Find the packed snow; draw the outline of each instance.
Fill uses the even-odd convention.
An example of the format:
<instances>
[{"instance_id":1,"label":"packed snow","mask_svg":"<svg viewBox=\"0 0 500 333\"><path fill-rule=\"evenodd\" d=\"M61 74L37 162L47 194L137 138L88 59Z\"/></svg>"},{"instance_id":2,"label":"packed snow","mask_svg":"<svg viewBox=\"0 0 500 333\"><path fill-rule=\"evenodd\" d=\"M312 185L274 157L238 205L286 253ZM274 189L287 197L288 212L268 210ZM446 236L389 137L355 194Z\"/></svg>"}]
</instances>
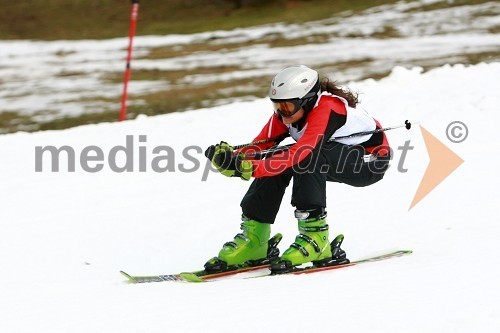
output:
<instances>
[{"instance_id":1,"label":"packed snow","mask_svg":"<svg viewBox=\"0 0 500 333\"><path fill-rule=\"evenodd\" d=\"M125 283L120 270L135 274L171 273L198 269L238 232L240 212L239 202L250 183L211 172L204 176L206 162L200 150L221 140L236 144L247 142L255 136L272 112L267 99L115 123L105 123L57 131L0 135L0 203L0 266L1 332L288 332L496 332L500 329L498 260L500 227L497 216L499 179L494 170L499 161L500 142L496 135L496 125L500 120L500 63L444 66L424 73L420 68L406 69L398 66L384 79L353 82L351 87L362 93L362 105L386 126L401 124L406 119L417 122L466 161L412 210L408 209L429 160L419 128L393 130L387 133L396 155L383 181L370 187L354 188L340 184L328 184L328 218L332 234L344 233L344 248L352 260L394 249L410 249L415 252L410 256L318 274L242 280L238 278L203 284L169 283L134 285ZM43 156L43 172L36 172L35 150L37 146L70 146L76 153L75 172L68 172L66 158L61 158L60 172L52 172L50 157ZM272 232L283 232L282 252L292 241L297 233L288 190ZM133 138L133 172L113 172L106 158L114 147L126 145L127 135ZM78 156L88 146L98 146L105 155L102 171L91 173L83 169ZM170 146L175 153L175 161L167 160L173 171L156 173L151 166L154 147ZM460 120L470 129L467 140L459 144L451 143L444 134L448 123ZM409 140L412 147L400 168L401 151L397 149ZM191 160L182 155L183 148L197 146L190 151ZM140 154L147 155L147 165L139 166ZM179 165L192 170L197 162L201 168L182 173ZM117 165L125 166L125 155L121 154Z\"/></svg>"}]
</instances>

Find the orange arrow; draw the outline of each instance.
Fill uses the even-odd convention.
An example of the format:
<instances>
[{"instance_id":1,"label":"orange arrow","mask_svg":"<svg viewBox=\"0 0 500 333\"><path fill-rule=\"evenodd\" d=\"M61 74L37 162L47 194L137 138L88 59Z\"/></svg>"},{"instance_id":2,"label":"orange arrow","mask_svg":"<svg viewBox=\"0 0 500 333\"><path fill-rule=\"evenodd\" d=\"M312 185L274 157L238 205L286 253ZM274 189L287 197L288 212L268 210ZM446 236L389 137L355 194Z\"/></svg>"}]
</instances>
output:
<instances>
[{"instance_id":1,"label":"orange arrow","mask_svg":"<svg viewBox=\"0 0 500 333\"><path fill-rule=\"evenodd\" d=\"M421 181L409 209L410 210L417 204L435 188L457 168L465 161L461 158L440 141L421 126L420 126L430 159L429 164Z\"/></svg>"}]
</instances>

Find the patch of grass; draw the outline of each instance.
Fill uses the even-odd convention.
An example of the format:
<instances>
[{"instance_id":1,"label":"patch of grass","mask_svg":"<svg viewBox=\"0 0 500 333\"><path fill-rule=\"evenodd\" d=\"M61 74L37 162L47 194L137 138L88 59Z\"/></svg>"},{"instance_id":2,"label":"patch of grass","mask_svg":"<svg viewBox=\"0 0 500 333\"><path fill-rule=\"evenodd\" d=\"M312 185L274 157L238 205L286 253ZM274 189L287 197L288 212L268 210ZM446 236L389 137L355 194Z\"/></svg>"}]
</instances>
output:
<instances>
[{"instance_id":1,"label":"patch of grass","mask_svg":"<svg viewBox=\"0 0 500 333\"><path fill-rule=\"evenodd\" d=\"M226 73L241 70L241 68L237 66L216 66L212 67L199 67L194 70L152 70L134 69L131 75L132 80L149 80L147 81L162 80L172 83L176 83L189 75L202 74L215 74ZM107 73L101 77L105 82L112 83L123 83L123 73Z\"/></svg>"},{"instance_id":2,"label":"patch of grass","mask_svg":"<svg viewBox=\"0 0 500 333\"><path fill-rule=\"evenodd\" d=\"M137 58L140 59L146 59L153 60L169 58L186 56L194 53L203 52L219 52L227 50L231 50L236 49L247 46L252 45L252 43L243 43L221 44L199 43L193 43L189 44L172 46L168 46L152 48L147 55Z\"/></svg>"},{"instance_id":3,"label":"patch of grass","mask_svg":"<svg viewBox=\"0 0 500 333\"><path fill-rule=\"evenodd\" d=\"M378 80L382 79L388 76L391 72L390 70L385 70L387 71L380 71L375 73L371 73L366 75L359 80L362 80L369 79Z\"/></svg>"},{"instance_id":4,"label":"patch of grass","mask_svg":"<svg viewBox=\"0 0 500 333\"><path fill-rule=\"evenodd\" d=\"M489 28L488 31L493 34L499 34L500 32L500 25L496 25L496 26Z\"/></svg>"},{"instance_id":5,"label":"patch of grass","mask_svg":"<svg viewBox=\"0 0 500 333\"><path fill-rule=\"evenodd\" d=\"M56 52L55 51L55 55L57 55L59 57L65 57L69 55L71 55L75 53L75 51L66 51L60 50Z\"/></svg>"},{"instance_id":6,"label":"patch of grass","mask_svg":"<svg viewBox=\"0 0 500 333\"><path fill-rule=\"evenodd\" d=\"M178 71L140 70L133 73L133 80L146 80L150 81L161 80L169 81L170 85L169 88L159 92L131 96L131 101L140 102L129 107L130 114L137 114L141 113L149 115L160 114L202 107L212 106L219 103L221 99L247 96L266 97L268 86L272 76L262 76L246 79L232 80L228 82L224 82L218 81L205 84L191 84L188 82L179 82L189 75L198 74L219 74L239 70L240 68L232 66L227 67L211 67L198 69L194 72L186 70ZM364 59L327 64L318 68L319 72L331 71L335 72L354 67L365 65L373 60L369 58ZM105 78L107 82L120 83L123 77L117 73L115 74L107 74Z\"/></svg>"},{"instance_id":7,"label":"patch of grass","mask_svg":"<svg viewBox=\"0 0 500 333\"><path fill-rule=\"evenodd\" d=\"M28 92L18 92L10 90L7 94L4 95L4 98L20 98L30 96L30 93Z\"/></svg>"},{"instance_id":8,"label":"patch of grass","mask_svg":"<svg viewBox=\"0 0 500 333\"><path fill-rule=\"evenodd\" d=\"M476 5L484 3L490 2L493 0L455 0L451 1L443 1L427 4L423 4L417 8L410 9L405 12L413 12L430 11L448 8L469 5Z\"/></svg>"},{"instance_id":9,"label":"patch of grass","mask_svg":"<svg viewBox=\"0 0 500 333\"><path fill-rule=\"evenodd\" d=\"M474 53L464 54L464 56L467 60L468 61L464 63L466 64L477 64L481 62L489 62L500 61L500 50L497 52L488 52Z\"/></svg>"},{"instance_id":10,"label":"patch of grass","mask_svg":"<svg viewBox=\"0 0 500 333\"><path fill-rule=\"evenodd\" d=\"M268 43L270 47L287 47L304 45L311 44L316 44L325 43L331 38L336 36L332 34L317 34L304 37L291 39L286 39L281 36L274 38Z\"/></svg>"},{"instance_id":11,"label":"patch of grass","mask_svg":"<svg viewBox=\"0 0 500 333\"><path fill-rule=\"evenodd\" d=\"M169 89L160 92L138 95L129 95L128 118L133 120L138 114L155 115L187 110L197 108L214 106L221 103L221 100L249 96L262 97L266 94L270 77L257 77L248 79L234 80L227 82L216 82L203 85L192 85L188 83L172 85ZM18 131L57 130L69 128L82 125L118 121L118 109L112 110L105 110L101 112L86 113L78 116L70 116L56 117L49 121L42 120L47 116L54 116L52 111L40 112L34 115L23 115L18 112L0 112L0 133L10 133ZM134 80L166 80L175 82L191 74L212 74L235 71L240 68L228 67L198 69L194 72L184 71L154 71L147 70L133 72ZM80 102L93 102L118 103L120 98L89 98L80 98ZM106 79L109 82L122 82L122 74L107 74Z\"/></svg>"},{"instance_id":12,"label":"patch of grass","mask_svg":"<svg viewBox=\"0 0 500 333\"><path fill-rule=\"evenodd\" d=\"M489 10L482 10L484 11L480 11L473 13L473 17L486 17L497 16L499 15L498 12Z\"/></svg>"},{"instance_id":13,"label":"patch of grass","mask_svg":"<svg viewBox=\"0 0 500 333\"><path fill-rule=\"evenodd\" d=\"M112 111L108 110L103 112L95 113L88 113L77 116L68 116L60 117L56 119L46 122L42 122L38 124L38 130L59 130L73 127L83 125L91 124L95 124L103 122L111 122L118 121L118 111L116 110Z\"/></svg>"},{"instance_id":14,"label":"patch of grass","mask_svg":"<svg viewBox=\"0 0 500 333\"><path fill-rule=\"evenodd\" d=\"M363 58L365 59L352 60L348 61L336 62L332 63L324 64L321 66L317 67L317 69L320 73L323 72L330 72L338 70L343 70L355 67L363 66L368 64L374 60L371 58Z\"/></svg>"},{"instance_id":15,"label":"patch of grass","mask_svg":"<svg viewBox=\"0 0 500 333\"><path fill-rule=\"evenodd\" d=\"M4 111L0 113L0 134L12 133L20 130L25 131L33 131L38 129L38 125L32 121L30 116L24 115L19 112L13 111Z\"/></svg>"},{"instance_id":16,"label":"patch of grass","mask_svg":"<svg viewBox=\"0 0 500 333\"><path fill-rule=\"evenodd\" d=\"M235 98L249 96L264 96L267 92L267 83L270 78L260 78L237 80L225 83L216 83L211 85L171 89L161 92L131 97L127 111L127 119L134 119L138 114L155 115L188 110L194 108L209 107L220 103L221 99L230 97ZM6 112L0 113L0 134L9 133L18 131L59 130L87 124L95 124L103 122L113 122L118 121L118 109L112 110L107 109L101 112L87 113L76 116L68 116L58 117L49 121L37 122L32 119L37 116L25 116L15 112ZM234 91L234 85L244 89Z\"/></svg>"},{"instance_id":17,"label":"patch of grass","mask_svg":"<svg viewBox=\"0 0 500 333\"><path fill-rule=\"evenodd\" d=\"M232 80L228 82L222 82L218 81L213 83L192 85L188 83L173 85L164 91L132 97L131 100L141 102L129 107L129 115L143 114L153 115L204 107L212 106L218 104L222 99L243 97L247 96L266 97L268 90L268 85L272 77L270 76L260 76L247 79ZM175 73L156 71L141 71L140 78L147 80L163 79L175 82L178 79L187 75L186 70ZM330 71L334 72L353 67L365 65L373 60L369 58L357 60L333 63L322 66L317 69L321 72ZM218 71L211 68L207 68L203 70L208 74L214 74ZM233 68L222 68L218 72L231 72L237 69ZM116 77L117 80L121 79Z\"/></svg>"},{"instance_id":18,"label":"patch of grass","mask_svg":"<svg viewBox=\"0 0 500 333\"><path fill-rule=\"evenodd\" d=\"M339 12L350 10L356 11L382 4L397 2L394 0L337 0L333 2L329 0L262 1L257 5L236 9L227 1L185 0L171 0L167 1L140 1L137 31L138 35L190 33L223 29L231 29L278 22L296 23L327 18ZM131 7L130 1L114 0L33 0L31 1L10 1L3 4L0 13L0 39L38 39L45 40L68 39L98 39L128 36Z\"/></svg>"},{"instance_id":19,"label":"patch of grass","mask_svg":"<svg viewBox=\"0 0 500 333\"><path fill-rule=\"evenodd\" d=\"M84 76L89 74L82 72L75 71L63 70L58 73L54 75L57 77L65 77L80 76Z\"/></svg>"},{"instance_id":20,"label":"patch of grass","mask_svg":"<svg viewBox=\"0 0 500 333\"><path fill-rule=\"evenodd\" d=\"M323 65L317 68L320 73L326 73L321 76L327 76L332 80L336 81L335 73L344 71L348 70L352 68L357 68L369 65L373 60L372 58L365 58L363 59L353 60L349 61L339 62L328 64ZM391 71L385 71L373 72L365 71L363 75L357 78L357 80L362 80L370 78L375 79L380 79L388 75ZM337 82L341 85L347 84L345 82ZM324 75L327 73L333 73L333 75Z\"/></svg>"},{"instance_id":21,"label":"patch of grass","mask_svg":"<svg viewBox=\"0 0 500 333\"><path fill-rule=\"evenodd\" d=\"M447 57L416 60L412 60L411 62L404 62L398 63L395 65L410 68L416 66L422 67L425 73L426 72L435 68L436 68L436 64L442 64L446 62L450 65L458 64L469 65L475 65L482 62L493 62L500 61L500 52L482 52L478 53L466 53L454 56L453 58ZM382 76L384 77L387 76L388 72ZM377 76L372 76L373 79Z\"/></svg>"},{"instance_id":22,"label":"patch of grass","mask_svg":"<svg viewBox=\"0 0 500 333\"><path fill-rule=\"evenodd\" d=\"M389 25L384 25L382 29L371 34L370 37L378 39L397 38L401 37L401 35L399 31L394 27Z\"/></svg>"},{"instance_id":23,"label":"patch of grass","mask_svg":"<svg viewBox=\"0 0 500 333\"><path fill-rule=\"evenodd\" d=\"M138 59L144 59L153 60L180 57L200 52L220 52L229 51L261 44L266 44L270 47L282 47L302 45L307 44L324 43L334 36L333 34L319 34L297 38L286 38L280 34L270 34L256 41L241 42L235 43L224 43L220 44L210 43L193 43L184 45L168 46L152 48L148 54L137 58Z\"/></svg>"},{"instance_id":24,"label":"patch of grass","mask_svg":"<svg viewBox=\"0 0 500 333\"><path fill-rule=\"evenodd\" d=\"M233 80L229 82L217 82L205 85L196 85L176 86L164 91L132 97L131 101L139 101L142 103L132 104L129 108L129 114L132 116L138 114L154 115L186 110L190 109L213 106L221 99L230 97L253 96L262 97L266 94L270 78L266 77L256 77L251 79L247 79ZM239 87L240 89L234 91L233 87Z\"/></svg>"}]
</instances>

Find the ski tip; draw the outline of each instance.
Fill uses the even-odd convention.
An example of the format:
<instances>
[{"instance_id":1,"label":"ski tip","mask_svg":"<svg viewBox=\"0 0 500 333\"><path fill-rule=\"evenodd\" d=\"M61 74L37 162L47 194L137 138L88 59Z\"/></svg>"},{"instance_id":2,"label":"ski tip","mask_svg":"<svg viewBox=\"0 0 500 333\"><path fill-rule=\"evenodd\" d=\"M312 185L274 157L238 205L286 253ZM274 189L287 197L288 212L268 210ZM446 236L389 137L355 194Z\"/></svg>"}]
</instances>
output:
<instances>
[{"instance_id":1,"label":"ski tip","mask_svg":"<svg viewBox=\"0 0 500 333\"><path fill-rule=\"evenodd\" d=\"M132 276L127 273L123 271L120 271L120 274L125 277L127 278L127 282L132 283L137 283L137 282Z\"/></svg>"},{"instance_id":2,"label":"ski tip","mask_svg":"<svg viewBox=\"0 0 500 333\"><path fill-rule=\"evenodd\" d=\"M120 271L120 274L128 278L131 278L131 276L127 273L123 271Z\"/></svg>"},{"instance_id":3,"label":"ski tip","mask_svg":"<svg viewBox=\"0 0 500 333\"><path fill-rule=\"evenodd\" d=\"M397 250L392 253L393 256L402 256L409 255L413 253L413 250Z\"/></svg>"}]
</instances>

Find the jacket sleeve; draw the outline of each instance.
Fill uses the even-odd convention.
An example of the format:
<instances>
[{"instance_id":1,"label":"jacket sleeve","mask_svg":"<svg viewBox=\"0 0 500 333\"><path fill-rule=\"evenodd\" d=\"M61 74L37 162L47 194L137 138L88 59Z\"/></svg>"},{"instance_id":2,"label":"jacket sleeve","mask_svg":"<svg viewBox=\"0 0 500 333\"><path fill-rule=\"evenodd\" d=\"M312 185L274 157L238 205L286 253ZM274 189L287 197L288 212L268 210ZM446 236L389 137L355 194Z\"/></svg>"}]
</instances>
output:
<instances>
[{"instance_id":1,"label":"jacket sleeve","mask_svg":"<svg viewBox=\"0 0 500 333\"><path fill-rule=\"evenodd\" d=\"M319 105L310 112L307 117L304 133L300 139L288 150L263 160L253 160L254 171L253 177L257 178L277 175L310 158L314 158L315 154L318 154L324 142L328 140L336 130L345 124L347 112L342 102L335 98L328 97L324 97Z\"/></svg>"},{"instance_id":2,"label":"jacket sleeve","mask_svg":"<svg viewBox=\"0 0 500 333\"><path fill-rule=\"evenodd\" d=\"M286 134L288 134L288 129L286 125L281 121L278 115L273 114L269 120L258 135L254 138L252 142L254 142L271 138L281 138L279 140L250 146L242 148L236 152L238 153L240 152L245 153L255 153L269 148L283 140Z\"/></svg>"}]
</instances>

